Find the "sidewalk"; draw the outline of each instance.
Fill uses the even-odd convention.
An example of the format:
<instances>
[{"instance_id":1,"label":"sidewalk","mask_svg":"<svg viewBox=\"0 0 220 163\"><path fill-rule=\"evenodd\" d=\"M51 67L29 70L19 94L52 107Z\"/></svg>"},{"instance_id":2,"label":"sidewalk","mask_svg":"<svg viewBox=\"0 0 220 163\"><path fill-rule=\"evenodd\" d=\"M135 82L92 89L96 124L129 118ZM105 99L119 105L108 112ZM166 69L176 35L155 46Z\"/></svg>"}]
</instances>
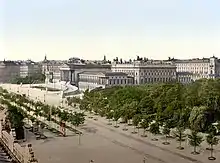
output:
<instances>
[{"instance_id":1,"label":"sidewalk","mask_svg":"<svg viewBox=\"0 0 220 163\"><path fill-rule=\"evenodd\" d=\"M210 151L204 150L207 146L206 142L204 141L201 148L200 149L201 154L197 155L196 156L191 154L192 150L190 146L187 141L183 142L182 145L183 145L185 149L181 151L175 148L178 146L178 141L177 143L175 139L169 139L170 145L166 146L162 144L164 136L157 136L159 140L155 142L151 141L151 134L148 132L145 133L149 136L147 138L145 137L141 137L142 132L143 134L143 129L140 129L139 133L135 134L130 133L133 131L133 126L127 126L128 131L123 131L122 129L124 128L124 124L117 124L121 127L117 128L113 127L115 122L112 122L113 125L107 125L108 121L106 118L91 114L88 112L86 112L87 117L86 118L86 123L89 124L93 124L102 128L104 128L112 132L114 132L122 136L149 146L156 148L159 151L156 151L157 155L160 150L167 153L166 157L169 156L168 159L173 158L167 154L170 154L175 156L173 159L176 157L180 159L183 159L183 163L186 163L187 161L191 162L204 163L213 162L208 160L209 154L210 156ZM218 161L219 158L220 160L220 153L219 148L220 150L220 145L216 146L215 145L215 149L214 154ZM73 109L73 107L66 106L68 110L79 111L81 111L78 109ZM92 118L94 119L87 118L90 116L94 117ZM94 120L95 118L99 120ZM123 142L125 141L123 138Z\"/></svg>"}]
</instances>

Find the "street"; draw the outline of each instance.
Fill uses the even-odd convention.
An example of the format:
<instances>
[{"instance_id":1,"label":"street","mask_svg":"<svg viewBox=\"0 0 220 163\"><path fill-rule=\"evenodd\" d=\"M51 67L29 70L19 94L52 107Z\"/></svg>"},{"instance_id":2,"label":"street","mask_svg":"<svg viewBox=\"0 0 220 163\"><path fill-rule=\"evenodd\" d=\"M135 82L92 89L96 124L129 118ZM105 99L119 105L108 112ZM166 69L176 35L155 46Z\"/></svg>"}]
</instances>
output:
<instances>
[{"instance_id":1,"label":"street","mask_svg":"<svg viewBox=\"0 0 220 163\"><path fill-rule=\"evenodd\" d=\"M128 131L122 131L123 126L122 125L118 128L107 125L108 120L97 116L97 121L86 117L85 125L81 126L80 128L83 132L80 146L78 143L78 136L60 137L52 137L47 140L32 140L32 142L36 155L40 162L55 163L63 162L68 163L86 163L93 159L95 163L140 163L144 162L144 157L146 163L205 163L210 162L207 158L209 154L209 151L204 151L199 155L195 156L190 154L191 150L188 144L185 144L185 150L181 151L176 149L177 144L175 140L170 140L172 145L166 146L162 145L161 141L153 142L148 138L143 138L138 135L131 134L132 126L128 126ZM61 99L58 93L42 91L38 89L30 89L28 85L23 85L21 88L20 85L2 85L3 87L14 92L19 91L20 94L25 94L31 98L36 100L36 98L49 104L57 106L60 105ZM220 154L218 150L215 154L217 160L220 159ZM65 107L71 110L76 110L73 108Z\"/></svg>"}]
</instances>

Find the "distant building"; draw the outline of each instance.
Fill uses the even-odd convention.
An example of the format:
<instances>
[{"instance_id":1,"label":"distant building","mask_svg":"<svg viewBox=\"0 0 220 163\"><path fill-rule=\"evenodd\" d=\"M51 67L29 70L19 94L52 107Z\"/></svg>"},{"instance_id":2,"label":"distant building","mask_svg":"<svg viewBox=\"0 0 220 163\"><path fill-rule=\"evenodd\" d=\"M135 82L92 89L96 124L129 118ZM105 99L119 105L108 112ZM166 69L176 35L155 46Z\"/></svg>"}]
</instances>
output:
<instances>
[{"instance_id":1,"label":"distant building","mask_svg":"<svg viewBox=\"0 0 220 163\"><path fill-rule=\"evenodd\" d=\"M195 58L197 59L179 60L175 59L171 62L176 65L177 69L177 80L180 81L184 81L188 82L190 77L191 79L189 80L193 81L204 78L210 79L219 78L220 76L220 59L217 58L213 56L214 57L206 58L201 58L203 59ZM187 79L184 79L185 78Z\"/></svg>"},{"instance_id":2,"label":"distant building","mask_svg":"<svg viewBox=\"0 0 220 163\"><path fill-rule=\"evenodd\" d=\"M12 61L0 61L0 83L3 83L8 82L12 79L16 77L19 77L20 75L20 64L16 62Z\"/></svg>"},{"instance_id":3,"label":"distant building","mask_svg":"<svg viewBox=\"0 0 220 163\"><path fill-rule=\"evenodd\" d=\"M28 61L24 62L21 62L20 65L20 77L24 77L23 78L27 76L32 76L36 74L40 74L41 72L41 66L39 64L32 61Z\"/></svg>"},{"instance_id":4,"label":"distant building","mask_svg":"<svg viewBox=\"0 0 220 163\"><path fill-rule=\"evenodd\" d=\"M133 85L134 83L134 79L133 77L129 77L126 73L118 72L113 72L109 71L105 72L98 71L87 71L79 73L79 84L78 82L79 89L84 91L87 89L91 90L97 88L104 88L119 85Z\"/></svg>"},{"instance_id":5,"label":"distant building","mask_svg":"<svg viewBox=\"0 0 220 163\"><path fill-rule=\"evenodd\" d=\"M91 64L73 63L67 63L60 66L61 80L62 81L70 82L72 84L78 86L79 78L79 73L81 73L85 71L96 71L94 72L101 71L109 71L111 69L111 65L109 64Z\"/></svg>"},{"instance_id":6,"label":"distant building","mask_svg":"<svg viewBox=\"0 0 220 163\"><path fill-rule=\"evenodd\" d=\"M65 60L47 60L47 59L46 55L44 59L41 63L42 67L42 73L45 74L47 79L50 79L50 82L56 82L60 81L61 77L60 67L65 63L67 63L67 61Z\"/></svg>"},{"instance_id":7,"label":"distant building","mask_svg":"<svg viewBox=\"0 0 220 163\"><path fill-rule=\"evenodd\" d=\"M193 76L196 76L192 73L188 72L177 72L177 81L184 84L188 84L192 82L193 82Z\"/></svg>"},{"instance_id":8,"label":"distant building","mask_svg":"<svg viewBox=\"0 0 220 163\"><path fill-rule=\"evenodd\" d=\"M122 72L127 74L130 76L134 77L134 80L135 84L155 83L156 82L168 82L176 80L176 66L172 64L154 60L140 60L138 57L138 60L126 62L122 62L122 59L119 63L117 58L112 64L111 70L114 72Z\"/></svg>"}]
</instances>

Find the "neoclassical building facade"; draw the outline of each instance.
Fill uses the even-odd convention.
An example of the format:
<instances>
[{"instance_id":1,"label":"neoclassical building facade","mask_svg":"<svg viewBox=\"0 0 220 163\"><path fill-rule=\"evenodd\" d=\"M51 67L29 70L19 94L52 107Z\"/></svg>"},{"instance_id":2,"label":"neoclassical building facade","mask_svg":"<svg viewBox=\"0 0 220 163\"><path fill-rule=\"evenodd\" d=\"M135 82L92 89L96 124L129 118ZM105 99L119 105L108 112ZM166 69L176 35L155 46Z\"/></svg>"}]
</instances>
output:
<instances>
[{"instance_id":1,"label":"neoclassical building facade","mask_svg":"<svg viewBox=\"0 0 220 163\"><path fill-rule=\"evenodd\" d=\"M74 85L78 86L79 78L79 74L85 71L94 72L100 71L99 72L105 71L109 71L111 69L111 65L109 64L84 64L78 63L80 64L74 63L65 63L67 64L63 64L60 68L60 76L61 76L60 80L63 81L69 82Z\"/></svg>"},{"instance_id":2,"label":"neoclassical building facade","mask_svg":"<svg viewBox=\"0 0 220 163\"><path fill-rule=\"evenodd\" d=\"M161 62L145 61L133 61L135 62L127 63L123 63L113 62L112 65L111 70L114 72L122 72L127 74L130 76L134 77L134 84L143 84L147 83L164 82L168 82L176 80L176 66L172 64L168 63Z\"/></svg>"},{"instance_id":3,"label":"neoclassical building facade","mask_svg":"<svg viewBox=\"0 0 220 163\"><path fill-rule=\"evenodd\" d=\"M186 82L193 81L204 78L210 79L219 78L220 76L220 60L217 58L213 56L214 57L206 58L198 59L200 58L184 60L173 60L173 64L175 64L177 68L177 78L180 82L182 81Z\"/></svg>"},{"instance_id":4,"label":"neoclassical building facade","mask_svg":"<svg viewBox=\"0 0 220 163\"><path fill-rule=\"evenodd\" d=\"M87 71L79 73L79 90L83 90L83 91L87 89L91 90L99 87L102 88L104 88L119 85L133 85L134 83L134 78L129 76L125 73L120 72L102 71L104 72L98 71Z\"/></svg>"}]
</instances>

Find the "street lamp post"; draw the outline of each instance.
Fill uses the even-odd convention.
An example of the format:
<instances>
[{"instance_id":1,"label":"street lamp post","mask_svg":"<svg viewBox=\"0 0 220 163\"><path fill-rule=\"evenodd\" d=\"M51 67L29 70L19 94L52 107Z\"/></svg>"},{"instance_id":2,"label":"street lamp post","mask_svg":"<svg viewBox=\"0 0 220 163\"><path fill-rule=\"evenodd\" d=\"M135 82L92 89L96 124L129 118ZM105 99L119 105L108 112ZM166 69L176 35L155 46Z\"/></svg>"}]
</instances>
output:
<instances>
[{"instance_id":1,"label":"street lamp post","mask_svg":"<svg viewBox=\"0 0 220 163\"><path fill-rule=\"evenodd\" d=\"M80 146L81 142L81 133L78 134L79 138L78 143Z\"/></svg>"},{"instance_id":2,"label":"street lamp post","mask_svg":"<svg viewBox=\"0 0 220 163\"><path fill-rule=\"evenodd\" d=\"M45 97L46 99L46 94L44 94L44 104L46 102Z\"/></svg>"},{"instance_id":3,"label":"street lamp post","mask_svg":"<svg viewBox=\"0 0 220 163\"><path fill-rule=\"evenodd\" d=\"M63 98L61 101L61 107L63 107Z\"/></svg>"},{"instance_id":4,"label":"street lamp post","mask_svg":"<svg viewBox=\"0 0 220 163\"><path fill-rule=\"evenodd\" d=\"M52 129L52 123L51 119L52 113L52 107L50 107L50 126Z\"/></svg>"}]
</instances>

